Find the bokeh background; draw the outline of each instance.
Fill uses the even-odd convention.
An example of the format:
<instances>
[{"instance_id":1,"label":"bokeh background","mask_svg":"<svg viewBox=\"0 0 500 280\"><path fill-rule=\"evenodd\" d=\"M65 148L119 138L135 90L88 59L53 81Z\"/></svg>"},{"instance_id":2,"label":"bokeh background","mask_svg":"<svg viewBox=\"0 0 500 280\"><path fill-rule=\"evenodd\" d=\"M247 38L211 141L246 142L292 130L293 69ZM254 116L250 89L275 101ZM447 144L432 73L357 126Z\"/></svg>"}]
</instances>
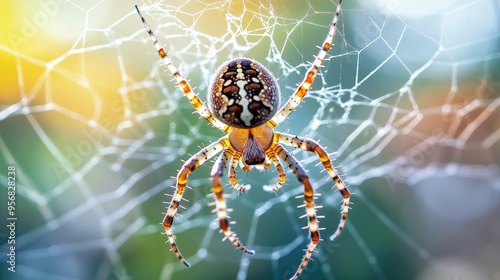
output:
<instances>
[{"instance_id":1,"label":"bokeh background","mask_svg":"<svg viewBox=\"0 0 500 280\"><path fill-rule=\"evenodd\" d=\"M191 175L183 210L174 227L181 251L193 267L187 270L169 250L160 222L178 169L189 156L223 135L197 116L162 66L132 5L138 4L172 59L203 99L213 71L227 59L243 55L260 61L276 75L285 100L300 80L326 34L336 6L335 1L70 1L62 0L6 1L0 11L0 189L0 279L289 279L298 265L307 241L306 219L299 219L304 209L297 209L301 188L291 173L282 193L266 193L261 187L277 180L275 170L238 172L240 181L253 186L249 193L239 194L226 188L234 228L243 243L257 252L247 257L222 240L212 210L210 194L210 161ZM500 3L489 0L463 1L345 0L334 44L306 101L278 130L314 138L327 148L350 187L353 203L345 232L334 242L328 240L339 220L340 197L313 155L290 149L309 170L319 196L323 241L301 279L500 279L500 168ZM16 166L16 273L7 271L7 167Z\"/></svg>"}]
</instances>

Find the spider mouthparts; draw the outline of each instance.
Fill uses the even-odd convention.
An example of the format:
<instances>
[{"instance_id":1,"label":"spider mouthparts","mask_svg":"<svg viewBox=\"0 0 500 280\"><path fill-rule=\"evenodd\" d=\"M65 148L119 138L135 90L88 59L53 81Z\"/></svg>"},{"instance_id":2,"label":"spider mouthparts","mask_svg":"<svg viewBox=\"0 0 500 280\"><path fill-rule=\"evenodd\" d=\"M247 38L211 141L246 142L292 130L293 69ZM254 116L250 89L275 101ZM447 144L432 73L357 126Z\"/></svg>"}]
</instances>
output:
<instances>
[{"instance_id":1,"label":"spider mouthparts","mask_svg":"<svg viewBox=\"0 0 500 280\"><path fill-rule=\"evenodd\" d=\"M255 158L251 158L245 159L245 163L248 165L254 165L263 164L265 160L265 158L261 158L257 157Z\"/></svg>"},{"instance_id":2,"label":"spider mouthparts","mask_svg":"<svg viewBox=\"0 0 500 280\"><path fill-rule=\"evenodd\" d=\"M254 165L263 164L265 161L265 152L262 146L253 135L250 134L243 147L244 161L247 165Z\"/></svg>"}]
</instances>

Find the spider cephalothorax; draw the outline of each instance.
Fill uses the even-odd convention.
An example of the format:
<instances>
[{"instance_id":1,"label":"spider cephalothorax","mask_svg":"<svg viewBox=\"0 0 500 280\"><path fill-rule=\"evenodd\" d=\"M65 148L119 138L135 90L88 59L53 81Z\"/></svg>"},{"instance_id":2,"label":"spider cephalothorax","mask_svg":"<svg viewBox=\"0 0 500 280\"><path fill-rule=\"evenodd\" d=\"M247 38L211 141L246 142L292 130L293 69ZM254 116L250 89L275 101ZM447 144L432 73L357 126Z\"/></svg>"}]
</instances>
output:
<instances>
[{"instance_id":1,"label":"spider cephalothorax","mask_svg":"<svg viewBox=\"0 0 500 280\"><path fill-rule=\"evenodd\" d=\"M271 119L278 110L280 103L280 94L276 79L264 66L253 60L246 58L237 58L224 63L216 72L208 92L208 102L209 108L216 118L227 125L238 128L253 128L262 125Z\"/></svg>"},{"instance_id":2,"label":"spider cephalothorax","mask_svg":"<svg viewBox=\"0 0 500 280\"><path fill-rule=\"evenodd\" d=\"M241 160L244 171L250 171L250 166L259 165L267 169L272 163L279 174L278 182L274 185L263 187L266 190L275 192L283 187L286 177L282 164L288 166L303 186L305 214L308 220L310 239L301 263L293 277L297 278L307 265L320 239L318 219L314 202L315 195L307 173L300 163L282 145L298 148L315 153L343 197L341 219L336 230L330 239L335 239L342 231L345 225L349 208L350 193L330 161L328 153L314 140L274 131L275 127L285 120L290 113L299 105L313 82L318 70L330 47L334 37L341 6L341 0L339 2L331 26L321 49L305 75L304 79L282 108L280 108L280 92L275 78L265 67L251 59L243 58L236 58L225 63L216 71L208 93L208 109L192 90L188 82L177 70L136 6L137 11L160 56L186 96L197 112L214 126L226 134L217 141L212 143L189 158L178 172L176 186L163 220L165 231L172 249L181 262L189 267L189 263L180 253L173 234L172 225L186 187L188 175L199 166L216 155L222 153L215 162L211 173L212 179L212 189L215 199L215 208L221 231L237 248L248 254L255 254L242 244L231 229L221 182L224 170L229 166L229 181L232 187L240 192L247 191L248 187L239 184L234 171Z\"/></svg>"}]
</instances>

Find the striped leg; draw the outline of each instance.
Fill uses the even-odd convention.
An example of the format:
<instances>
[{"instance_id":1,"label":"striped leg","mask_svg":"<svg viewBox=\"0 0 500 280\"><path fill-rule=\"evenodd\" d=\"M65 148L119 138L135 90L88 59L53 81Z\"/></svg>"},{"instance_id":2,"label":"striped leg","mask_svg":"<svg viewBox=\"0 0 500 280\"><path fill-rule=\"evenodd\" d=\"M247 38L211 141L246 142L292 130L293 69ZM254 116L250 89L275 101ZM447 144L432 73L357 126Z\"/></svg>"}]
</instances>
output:
<instances>
[{"instance_id":1,"label":"striped leg","mask_svg":"<svg viewBox=\"0 0 500 280\"><path fill-rule=\"evenodd\" d=\"M278 142L287 145L300 148L307 151L313 152L318 155L321 162L343 197L343 202L341 208L341 219L338 226L337 230L335 232L330 238L332 241L340 235L345 226L347 218L349 208L350 200L350 193L347 188L347 187L343 181L340 177L335 169L332 165L328 155L326 151L316 142L312 140L295 136L289 134L281 133L275 133L276 137L278 138Z\"/></svg>"},{"instance_id":2,"label":"striped leg","mask_svg":"<svg viewBox=\"0 0 500 280\"><path fill-rule=\"evenodd\" d=\"M183 92L197 112L208 121L215 127L228 134L230 127L215 118L214 116L203 103L197 95L192 90L187 80L183 77L167 55L166 51L159 42L157 38L142 15L137 5L134 5L139 15L144 26L155 46L159 55L163 61L164 65L165 65L176 80Z\"/></svg>"},{"instance_id":3,"label":"striped leg","mask_svg":"<svg viewBox=\"0 0 500 280\"><path fill-rule=\"evenodd\" d=\"M213 178L212 184L213 188L213 192L215 195L215 203L216 209L221 231L224 233L225 237L223 240L228 239L232 242L235 247L248 254L254 254L254 250L248 250L246 247L242 245L234 232L232 232L229 226L229 218L226 211L227 207L223 194L222 184L221 186L220 180L223 175L223 172L226 167L227 163L233 156L233 152L231 148L227 148L219 157L214 164L211 174Z\"/></svg>"},{"instance_id":4,"label":"striped leg","mask_svg":"<svg viewBox=\"0 0 500 280\"><path fill-rule=\"evenodd\" d=\"M330 29L326 38L318 54L308 70L303 81L299 84L297 89L293 95L289 99L286 103L267 124L272 128L274 128L287 118L287 117L300 103L308 91L314 80L316 76L318 70L326 56L327 52L330 48L336 33L336 27L339 17L341 6L342 1L340 0L337 7Z\"/></svg>"},{"instance_id":5,"label":"striped leg","mask_svg":"<svg viewBox=\"0 0 500 280\"><path fill-rule=\"evenodd\" d=\"M190 265L182 256L176 244L174 234L171 227L178 208L181 201L187 183L188 175L198 167L228 146L229 144L227 137L224 137L215 142L203 149L194 155L187 161L183 165L177 176L177 182L175 192L173 195L162 223L165 229L165 233L167 236L172 249L178 258L185 266L189 267Z\"/></svg>"},{"instance_id":6,"label":"striped leg","mask_svg":"<svg viewBox=\"0 0 500 280\"><path fill-rule=\"evenodd\" d=\"M286 180L286 174L282 166L273 149L269 149L266 151L266 155L271 161L275 167L279 175L278 181L276 184L272 185L267 185L263 187L264 190L270 192L275 192L281 189L283 186Z\"/></svg>"},{"instance_id":7,"label":"striped leg","mask_svg":"<svg viewBox=\"0 0 500 280\"><path fill-rule=\"evenodd\" d=\"M316 215L316 208L314 205L314 191L312 186L310 183L308 175L302 166L291 154L278 144L275 144L274 150L279 157L286 163L302 184L304 188L304 197L305 203L299 207L306 207L306 213L303 217L308 216L308 225L310 236L310 241L306 249L299 268L291 279L297 279L307 265L320 239L317 216Z\"/></svg>"},{"instance_id":8,"label":"striped leg","mask_svg":"<svg viewBox=\"0 0 500 280\"><path fill-rule=\"evenodd\" d=\"M250 185L246 184L247 185L242 185L237 182L236 175L236 169L240 159L242 155L243 154L239 152L235 152L230 162L229 175L229 181L233 188L239 192L245 192L249 190L250 190Z\"/></svg>"}]
</instances>

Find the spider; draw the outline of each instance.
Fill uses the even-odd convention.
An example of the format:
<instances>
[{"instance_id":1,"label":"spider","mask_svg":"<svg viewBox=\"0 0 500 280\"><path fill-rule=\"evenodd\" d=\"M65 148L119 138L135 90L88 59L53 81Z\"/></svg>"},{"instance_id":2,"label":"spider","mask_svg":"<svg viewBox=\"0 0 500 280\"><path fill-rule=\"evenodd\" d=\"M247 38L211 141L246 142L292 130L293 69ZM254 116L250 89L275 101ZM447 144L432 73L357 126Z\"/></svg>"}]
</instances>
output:
<instances>
[{"instance_id":1,"label":"spider","mask_svg":"<svg viewBox=\"0 0 500 280\"><path fill-rule=\"evenodd\" d=\"M186 267L191 266L180 252L176 243L172 228L172 224L187 184L188 175L205 162L220 153L211 170L212 182L212 189L215 199L215 208L220 228L226 239L230 240L235 247L248 254L255 254L242 244L231 229L221 182L224 170L229 167L229 182L233 188L241 192L247 191L248 187L238 183L235 171L239 162L245 172L256 166L267 170L273 164L279 175L278 182L274 185L266 187L266 190L275 192L281 189L286 179L283 163L290 168L304 188L304 204L298 207L305 207L307 216L310 241L307 246L300 265L292 278L297 279L307 265L320 239L318 219L314 202L314 191L304 167L282 145L299 148L316 154L343 197L340 220L336 231L329 239L333 240L340 235L345 225L349 207L350 193L330 161L328 153L315 140L280 132L273 131L300 103L308 91L333 41L341 8L341 0L339 0L329 31L318 54L295 91L284 105L280 108L280 92L276 79L263 65L249 58L236 58L228 61L217 69L208 90L208 108L193 91L186 78L182 76L171 60L142 15L137 5L135 7L159 55L189 101L198 113L215 127L225 133L223 137L202 149L187 160L177 174L175 190L162 223L172 249L176 256Z\"/></svg>"}]
</instances>

